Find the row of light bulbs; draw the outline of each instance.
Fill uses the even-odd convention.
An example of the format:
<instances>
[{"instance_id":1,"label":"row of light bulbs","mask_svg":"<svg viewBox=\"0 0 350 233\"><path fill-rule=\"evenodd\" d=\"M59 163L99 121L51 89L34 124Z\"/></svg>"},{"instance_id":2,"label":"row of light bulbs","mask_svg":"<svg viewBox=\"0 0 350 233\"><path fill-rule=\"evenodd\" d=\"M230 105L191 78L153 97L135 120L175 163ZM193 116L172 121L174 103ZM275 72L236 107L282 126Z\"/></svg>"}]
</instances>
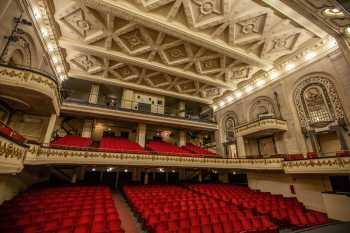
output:
<instances>
[{"instance_id":1,"label":"row of light bulbs","mask_svg":"<svg viewBox=\"0 0 350 233\"><path fill-rule=\"evenodd\" d=\"M254 91L258 90L270 83L277 80L281 77L281 73L274 69L272 69L266 73L268 73L267 77L265 76L258 79L253 83L248 84L241 88L234 91L234 93L228 96L223 100L222 100L217 103L212 105L213 110L216 111L240 99L245 95L249 95ZM310 50L305 53L303 57L304 59L300 61L300 63L310 61L316 57L317 53L312 50ZM284 71L285 74L295 71L297 64L293 62L289 62L284 65ZM330 49L338 45L334 38L330 38L326 46Z\"/></svg>"},{"instance_id":2,"label":"row of light bulbs","mask_svg":"<svg viewBox=\"0 0 350 233\"><path fill-rule=\"evenodd\" d=\"M64 81L67 77L66 73L61 56L58 45L53 35L54 35L52 28L50 26L46 26L44 22L48 22L49 20L46 10L41 7L34 7L33 10L33 14L40 28L40 32L42 36L43 40L45 44L56 74L59 77L60 81Z\"/></svg>"}]
</instances>

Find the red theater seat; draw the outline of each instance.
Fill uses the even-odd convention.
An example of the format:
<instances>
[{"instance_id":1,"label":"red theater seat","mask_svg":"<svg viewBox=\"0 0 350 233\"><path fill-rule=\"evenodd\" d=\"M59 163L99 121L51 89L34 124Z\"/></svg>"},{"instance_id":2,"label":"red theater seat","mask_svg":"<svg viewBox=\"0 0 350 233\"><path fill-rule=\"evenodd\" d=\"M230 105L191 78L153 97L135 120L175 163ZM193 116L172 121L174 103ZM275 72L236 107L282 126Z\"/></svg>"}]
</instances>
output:
<instances>
[{"instance_id":1,"label":"red theater seat","mask_svg":"<svg viewBox=\"0 0 350 233\"><path fill-rule=\"evenodd\" d=\"M98 150L101 151L117 152L122 153L135 153L148 154L148 152L138 144L134 142L129 141L127 138L117 137L103 137L100 143Z\"/></svg>"},{"instance_id":2,"label":"red theater seat","mask_svg":"<svg viewBox=\"0 0 350 233\"><path fill-rule=\"evenodd\" d=\"M194 145L192 144L188 144L185 146L181 148L183 148L192 153L197 154L204 156L211 157L218 157L218 155L217 154L210 151Z\"/></svg>"},{"instance_id":3,"label":"red theater seat","mask_svg":"<svg viewBox=\"0 0 350 233\"><path fill-rule=\"evenodd\" d=\"M119 233L123 232L116 209L115 209L111 191L106 187L96 187L92 186L86 187L79 186L75 187L39 188L27 191L11 200L4 203L0 208L0 232L12 233L13 232L18 233L22 232L31 233L37 233L41 232L46 233L110 233L114 232ZM109 221L109 216L113 217Z\"/></svg>"},{"instance_id":4,"label":"red theater seat","mask_svg":"<svg viewBox=\"0 0 350 233\"><path fill-rule=\"evenodd\" d=\"M19 134L15 132L12 128L6 127L0 127L0 135L2 135L12 140L19 142L23 142L27 139L26 138Z\"/></svg>"},{"instance_id":5,"label":"red theater seat","mask_svg":"<svg viewBox=\"0 0 350 233\"><path fill-rule=\"evenodd\" d=\"M194 157L198 157L199 155L188 151L188 150L185 149L177 146L176 145L160 141L151 141L149 142L148 142L146 147L150 150L156 152L160 154L172 156L177 156Z\"/></svg>"},{"instance_id":6,"label":"red theater seat","mask_svg":"<svg viewBox=\"0 0 350 233\"><path fill-rule=\"evenodd\" d=\"M85 148L83 149L90 147L92 143L92 141L90 138L86 138L78 136L72 135L67 135L63 137L55 139L54 141L50 143L50 147L61 148Z\"/></svg>"}]
</instances>

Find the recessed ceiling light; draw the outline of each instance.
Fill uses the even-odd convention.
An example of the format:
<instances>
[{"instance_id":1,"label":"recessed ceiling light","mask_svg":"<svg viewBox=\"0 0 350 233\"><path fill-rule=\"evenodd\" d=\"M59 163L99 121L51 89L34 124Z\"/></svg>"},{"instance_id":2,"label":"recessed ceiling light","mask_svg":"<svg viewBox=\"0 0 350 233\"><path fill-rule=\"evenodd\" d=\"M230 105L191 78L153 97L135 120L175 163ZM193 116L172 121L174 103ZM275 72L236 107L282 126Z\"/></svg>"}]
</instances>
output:
<instances>
[{"instance_id":1,"label":"recessed ceiling light","mask_svg":"<svg viewBox=\"0 0 350 233\"><path fill-rule=\"evenodd\" d=\"M236 98L238 98L242 96L242 92L238 91L236 91L235 94Z\"/></svg>"},{"instance_id":2,"label":"recessed ceiling light","mask_svg":"<svg viewBox=\"0 0 350 233\"><path fill-rule=\"evenodd\" d=\"M344 16L344 13L340 10L337 8L327 8L322 11L322 12L325 16L334 17L340 17Z\"/></svg>"},{"instance_id":3,"label":"recessed ceiling light","mask_svg":"<svg viewBox=\"0 0 350 233\"><path fill-rule=\"evenodd\" d=\"M125 174L127 171L128 173L128 169L124 169Z\"/></svg>"},{"instance_id":4,"label":"recessed ceiling light","mask_svg":"<svg viewBox=\"0 0 350 233\"><path fill-rule=\"evenodd\" d=\"M289 63L285 66L285 70L288 71L290 71L294 69L296 65L293 63Z\"/></svg>"},{"instance_id":5,"label":"recessed ceiling light","mask_svg":"<svg viewBox=\"0 0 350 233\"><path fill-rule=\"evenodd\" d=\"M274 80L278 78L279 74L277 71L274 70L270 72L270 76L271 80Z\"/></svg>"},{"instance_id":6,"label":"recessed ceiling light","mask_svg":"<svg viewBox=\"0 0 350 233\"><path fill-rule=\"evenodd\" d=\"M96 169L94 168L92 168L91 171L96 171Z\"/></svg>"},{"instance_id":7,"label":"recessed ceiling light","mask_svg":"<svg viewBox=\"0 0 350 233\"><path fill-rule=\"evenodd\" d=\"M264 85L265 84L265 80L261 79L257 81L256 84L256 85L260 87Z\"/></svg>"},{"instance_id":8,"label":"recessed ceiling light","mask_svg":"<svg viewBox=\"0 0 350 233\"><path fill-rule=\"evenodd\" d=\"M249 85L245 87L245 91L249 93L249 92L253 90L253 86L251 85Z\"/></svg>"},{"instance_id":9,"label":"recessed ceiling light","mask_svg":"<svg viewBox=\"0 0 350 233\"><path fill-rule=\"evenodd\" d=\"M305 60L309 60L313 59L316 55L317 54L313 51L310 51L306 53L305 56Z\"/></svg>"},{"instance_id":10,"label":"recessed ceiling light","mask_svg":"<svg viewBox=\"0 0 350 233\"><path fill-rule=\"evenodd\" d=\"M226 97L227 102L231 102L234 98L231 96L227 96L229 97Z\"/></svg>"},{"instance_id":11,"label":"recessed ceiling light","mask_svg":"<svg viewBox=\"0 0 350 233\"><path fill-rule=\"evenodd\" d=\"M38 20L40 20L42 16L42 15L39 9L38 8L34 8L33 11L34 17Z\"/></svg>"},{"instance_id":12,"label":"recessed ceiling light","mask_svg":"<svg viewBox=\"0 0 350 233\"><path fill-rule=\"evenodd\" d=\"M350 25L348 25L345 29L345 33L349 36L350 36Z\"/></svg>"},{"instance_id":13,"label":"recessed ceiling light","mask_svg":"<svg viewBox=\"0 0 350 233\"><path fill-rule=\"evenodd\" d=\"M54 50L55 49L53 44L52 43L48 43L47 46L49 52L53 52Z\"/></svg>"},{"instance_id":14,"label":"recessed ceiling light","mask_svg":"<svg viewBox=\"0 0 350 233\"><path fill-rule=\"evenodd\" d=\"M63 72L63 68L60 64L59 67L58 65L56 69L58 73L62 73Z\"/></svg>"},{"instance_id":15,"label":"recessed ceiling light","mask_svg":"<svg viewBox=\"0 0 350 233\"><path fill-rule=\"evenodd\" d=\"M41 32L44 38L47 38L49 36L49 32L47 28L46 27L42 27L41 30Z\"/></svg>"},{"instance_id":16,"label":"recessed ceiling light","mask_svg":"<svg viewBox=\"0 0 350 233\"><path fill-rule=\"evenodd\" d=\"M61 81L64 81L66 78L67 77L63 74L62 74L59 76Z\"/></svg>"},{"instance_id":17,"label":"recessed ceiling light","mask_svg":"<svg viewBox=\"0 0 350 233\"><path fill-rule=\"evenodd\" d=\"M54 56L53 55L52 60L54 64L58 64L59 63L59 59L58 56Z\"/></svg>"},{"instance_id":18,"label":"recessed ceiling light","mask_svg":"<svg viewBox=\"0 0 350 233\"><path fill-rule=\"evenodd\" d=\"M337 43L336 39L332 37L332 38L329 39L328 44L329 47L334 47L338 44Z\"/></svg>"}]
</instances>

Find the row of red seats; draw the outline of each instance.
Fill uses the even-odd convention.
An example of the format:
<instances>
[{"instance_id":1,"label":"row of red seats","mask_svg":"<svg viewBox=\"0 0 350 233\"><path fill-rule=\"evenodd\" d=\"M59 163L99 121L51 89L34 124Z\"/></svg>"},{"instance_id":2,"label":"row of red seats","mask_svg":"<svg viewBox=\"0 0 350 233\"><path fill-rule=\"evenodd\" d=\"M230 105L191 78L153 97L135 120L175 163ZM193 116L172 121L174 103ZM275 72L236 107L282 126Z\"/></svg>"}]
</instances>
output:
<instances>
[{"instance_id":1,"label":"row of red seats","mask_svg":"<svg viewBox=\"0 0 350 233\"><path fill-rule=\"evenodd\" d=\"M117 137L114 138L110 137L103 137L100 143L98 150L101 151L106 151L121 152L138 153L147 154L149 153L137 143L129 141L127 138Z\"/></svg>"},{"instance_id":2,"label":"row of red seats","mask_svg":"<svg viewBox=\"0 0 350 233\"><path fill-rule=\"evenodd\" d=\"M205 155L211 157L215 157L219 156L217 154L210 151L194 145L192 144L188 144L182 148L186 149L188 151L192 152L192 153Z\"/></svg>"},{"instance_id":3,"label":"row of red seats","mask_svg":"<svg viewBox=\"0 0 350 233\"><path fill-rule=\"evenodd\" d=\"M23 143L26 139L25 137L17 133L11 128L4 126L5 127L0 127L0 135L3 135L5 137L11 139L9 140L14 140L14 141Z\"/></svg>"},{"instance_id":4,"label":"row of red seats","mask_svg":"<svg viewBox=\"0 0 350 233\"><path fill-rule=\"evenodd\" d=\"M268 215L273 219L280 224L300 228L317 225L324 224L328 222L327 216L322 213L306 209L303 204L293 197L291 198L287 198L280 195L274 195L270 193L251 190L247 187L238 187L230 185L204 185L198 184L196 185L189 185L188 188L195 191L217 199L225 201L227 203L233 204L240 208L249 209L260 215Z\"/></svg>"},{"instance_id":5,"label":"row of red seats","mask_svg":"<svg viewBox=\"0 0 350 233\"><path fill-rule=\"evenodd\" d=\"M92 140L89 138L82 137L73 135L67 135L65 136L60 138L56 138L53 142L50 143L50 146L52 147L61 148L59 147L74 148L87 148L91 146L92 144Z\"/></svg>"},{"instance_id":6,"label":"row of red seats","mask_svg":"<svg viewBox=\"0 0 350 233\"><path fill-rule=\"evenodd\" d=\"M180 232L216 233L247 232L278 232L277 226L271 223L268 216L254 216L252 210L244 211L240 211L237 207L211 197L191 191L181 187L175 186L125 186L124 192L132 207L144 223L148 231L155 233Z\"/></svg>"},{"instance_id":7,"label":"row of red seats","mask_svg":"<svg viewBox=\"0 0 350 233\"><path fill-rule=\"evenodd\" d=\"M105 187L62 187L60 188L42 188L29 191L3 204L0 209L0 232L13 233L124 233L119 218L110 190Z\"/></svg>"},{"instance_id":8,"label":"row of red seats","mask_svg":"<svg viewBox=\"0 0 350 233\"><path fill-rule=\"evenodd\" d=\"M158 141L150 141L146 146L146 148L154 152L165 155L181 156L192 157L199 157L203 156L212 157L217 157L217 154L193 145L188 145L182 148L172 144L164 142ZM125 138L117 137L103 137L99 145L98 150L99 151L111 152L130 153L149 154L149 152L142 147L138 143L132 142ZM86 149L92 145L92 140L89 138L84 138L79 136L67 135L67 136L60 138L55 139L54 141L50 143L50 147L61 148L81 148Z\"/></svg>"},{"instance_id":9,"label":"row of red seats","mask_svg":"<svg viewBox=\"0 0 350 233\"><path fill-rule=\"evenodd\" d=\"M180 156L193 157L198 157L199 155L195 153L192 153L187 150L172 144L161 141L149 141L145 147L152 151L163 154L167 154Z\"/></svg>"}]
</instances>

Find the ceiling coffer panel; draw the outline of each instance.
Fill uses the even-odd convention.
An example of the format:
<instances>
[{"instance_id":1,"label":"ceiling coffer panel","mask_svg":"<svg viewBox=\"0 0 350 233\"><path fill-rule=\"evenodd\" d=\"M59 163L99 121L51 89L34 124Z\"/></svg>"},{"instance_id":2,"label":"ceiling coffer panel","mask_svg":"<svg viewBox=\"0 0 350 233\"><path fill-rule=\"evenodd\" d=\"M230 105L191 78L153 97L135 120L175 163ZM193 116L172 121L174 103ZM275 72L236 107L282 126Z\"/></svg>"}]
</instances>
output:
<instances>
[{"instance_id":1,"label":"ceiling coffer panel","mask_svg":"<svg viewBox=\"0 0 350 233\"><path fill-rule=\"evenodd\" d=\"M238 82L250 77L251 72L246 76L234 76L234 72L229 71L241 66L250 66L245 63L218 53L199 45L194 44L172 36L163 32L151 29L131 21L127 21L108 12L101 10L92 8L82 3L74 2L62 9L57 11L56 18L60 24L63 37L71 39L77 39L86 45L97 46L109 50L121 52L127 55L142 59L146 62L152 62L170 66L183 71L215 80L226 82L234 85ZM253 72L253 67L249 70Z\"/></svg>"},{"instance_id":2,"label":"ceiling coffer panel","mask_svg":"<svg viewBox=\"0 0 350 233\"><path fill-rule=\"evenodd\" d=\"M211 100L221 95L226 91L233 91L242 83L251 80L258 71L271 69L274 63L298 50L317 36L312 32L262 1L220 0L122 0L115 1L105 0L51 0L54 5L54 17L61 32L60 45L66 50L67 60L72 70L85 74L150 87L154 89Z\"/></svg>"},{"instance_id":3,"label":"ceiling coffer panel","mask_svg":"<svg viewBox=\"0 0 350 233\"><path fill-rule=\"evenodd\" d=\"M136 66L117 61L104 57L100 57L93 55L72 51L70 52L75 54L67 57L70 67L70 72L72 75L79 73L79 76L94 77L95 80L100 78L116 80L127 83L140 86L140 87L145 86L156 89L160 89L171 92L175 92L178 94L195 96L201 98L213 98L219 96L222 91L220 88L193 80L178 77L157 71Z\"/></svg>"}]
</instances>

